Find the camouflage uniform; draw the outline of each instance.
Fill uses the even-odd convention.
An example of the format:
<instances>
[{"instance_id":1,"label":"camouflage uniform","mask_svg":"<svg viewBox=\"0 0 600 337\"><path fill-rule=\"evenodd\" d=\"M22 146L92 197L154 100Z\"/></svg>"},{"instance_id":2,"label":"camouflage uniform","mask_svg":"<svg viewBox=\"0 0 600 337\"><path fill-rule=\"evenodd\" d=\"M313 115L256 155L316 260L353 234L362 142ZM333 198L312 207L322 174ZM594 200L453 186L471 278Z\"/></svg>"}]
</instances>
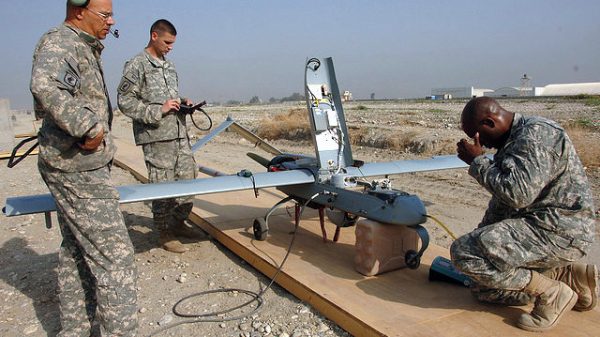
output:
<instances>
[{"instance_id":1,"label":"camouflage uniform","mask_svg":"<svg viewBox=\"0 0 600 337\"><path fill-rule=\"evenodd\" d=\"M100 55L103 46L98 39L76 28L64 24L51 30L40 39L33 57L31 84L36 116L44 119L39 134L40 153L38 165L40 173L56 202L58 218L63 239L59 254L58 279L62 330L58 336L90 336L92 324L96 322L102 336L134 336L137 325L136 269L134 262L134 251L118 205L118 194L110 181L110 164L116 149L110 134L112 112L103 77ZM78 146L86 136L95 136L98 125L104 129L104 141L95 151L85 151Z\"/></svg>"},{"instance_id":2,"label":"camouflage uniform","mask_svg":"<svg viewBox=\"0 0 600 337\"><path fill-rule=\"evenodd\" d=\"M485 156L476 157L469 168L469 173L493 195L488 208L477 229L457 239L450 248L454 265L478 283L475 294L479 299L494 302L508 303L512 300L525 300L516 291L522 290L530 281L530 270L540 271L578 260L586 255L594 239L595 229L594 209L591 192L584 169L568 136L557 123L540 117L525 117L515 114L509 137L504 145L491 160Z\"/></svg>"},{"instance_id":3,"label":"camouflage uniform","mask_svg":"<svg viewBox=\"0 0 600 337\"><path fill-rule=\"evenodd\" d=\"M186 100L178 95L178 77L173 63L168 60L158 60L144 50L125 64L122 79L118 89L118 106L123 113L133 119L133 128L136 145L142 145L150 183L180 180L194 179L196 175L196 166L190 146L186 125L186 115L182 113L171 113L163 116L161 109L164 102L170 99ZM190 198L166 199L153 201L152 208L156 225L160 231L168 228L169 224L181 222L188 217L193 206L191 197Z\"/></svg>"}]
</instances>

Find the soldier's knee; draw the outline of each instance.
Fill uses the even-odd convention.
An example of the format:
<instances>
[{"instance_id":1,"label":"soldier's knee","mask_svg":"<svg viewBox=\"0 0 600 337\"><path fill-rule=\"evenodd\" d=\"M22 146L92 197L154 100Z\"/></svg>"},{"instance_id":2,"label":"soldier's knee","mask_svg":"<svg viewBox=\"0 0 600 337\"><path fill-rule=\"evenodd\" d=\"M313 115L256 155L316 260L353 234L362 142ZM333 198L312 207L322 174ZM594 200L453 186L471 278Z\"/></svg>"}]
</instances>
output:
<instances>
[{"instance_id":1,"label":"soldier's knee","mask_svg":"<svg viewBox=\"0 0 600 337\"><path fill-rule=\"evenodd\" d=\"M450 254L451 258L453 261L462 259L464 257L465 253L466 243L467 239L466 236L462 236L457 239L451 244L450 249Z\"/></svg>"}]
</instances>

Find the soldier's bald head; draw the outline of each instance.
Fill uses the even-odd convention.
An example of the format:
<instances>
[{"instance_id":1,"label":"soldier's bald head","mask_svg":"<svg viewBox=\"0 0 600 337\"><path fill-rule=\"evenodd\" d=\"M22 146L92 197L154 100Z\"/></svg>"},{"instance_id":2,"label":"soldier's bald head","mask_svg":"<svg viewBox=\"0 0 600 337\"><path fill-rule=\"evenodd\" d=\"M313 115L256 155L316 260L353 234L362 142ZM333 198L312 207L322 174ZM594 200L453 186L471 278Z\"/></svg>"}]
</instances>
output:
<instances>
[{"instance_id":1,"label":"soldier's bald head","mask_svg":"<svg viewBox=\"0 0 600 337\"><path fill-rule=\"evenodd\" d=\"M472 99L467 103L462 112L461 119L461 123L463 123L474 120L479 119L484 116L490 114L498 114L503 110L495 99L488 97L478 97Z\"/></svg>"},{"instance_id":2,"label":"soldier's bald head","mask_svg":"<svg viewBox=\"0 0 600 337\"><path fill-rule=\"evenodd\" d=\"M461 117L461 124L462 130L470 137L474 137L475 133L479 133L482 144L488 147L499 148L507 137L511 127L514 114L502 108L496 100L490 97L477 97L469 101L464 108Z\"/></svg>"}]
</instances>

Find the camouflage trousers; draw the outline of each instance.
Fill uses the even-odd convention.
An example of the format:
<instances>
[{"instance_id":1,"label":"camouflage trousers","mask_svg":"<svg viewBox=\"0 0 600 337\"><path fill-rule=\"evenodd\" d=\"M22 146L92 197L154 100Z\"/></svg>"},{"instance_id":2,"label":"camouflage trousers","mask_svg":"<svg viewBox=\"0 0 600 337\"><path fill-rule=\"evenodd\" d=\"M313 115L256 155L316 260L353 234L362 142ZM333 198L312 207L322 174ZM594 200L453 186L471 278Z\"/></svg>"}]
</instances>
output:
<instances>
[{"instance_id":1,"label":"camouflage trousers","mask_svg":"<svg viewBox=\"0 0 600 337\"><path fill-rule=\"evenodd\" d=\"M135 336L137 327L137 304L136 283L137 273L134 261L134 250L119 208L117 191L110 185L110 172L108 166L95 170L83 172L64 172L52 169L40 162L38 166L42 177L47 185L57 204L58 221L63 239L59 253L58 278L60 316L62 329L58 336L89 336L98 332L92 332L92 327L99 329L100 336Z\"/></svg>"},{"instance_id":2,"label":"camouflage trousers","mask_svg":"<svg viewBox=\"0 0 600 337\"><path fill-rule=\"evenodd\" d=\"M149 182L153 183L194 179L196 178L196 165L189 142L187 138L173 140L149 143L143 145L143 150L148 173ZM171 198L152 201L152 209L155 224L159 230L164 230L173 224L187 219L193 207L192 201L193 197L188 197L184 198Z\"/></svg>"},{"instance_id":3,"label":"camouflage trousers","mask_svg":"<svg viewBox=\"0 0 600 337\"><path fill-rule=\"evenodd\" d=\"M523 219L508 219L477 229L459 238L452 244L450 251L453 263L456 268L474 280L479 288L503 290L505 295L513 297L519 295L508 291L520 291L530 282L531 270L541 271L578 260L585 256L587 247L576 247L572 245L570 240L536 226ZM487 292L491 295L502 298L503 293L493 292ZM485 292L476 296L485 296Z\"/></svg>"}]
</instances>

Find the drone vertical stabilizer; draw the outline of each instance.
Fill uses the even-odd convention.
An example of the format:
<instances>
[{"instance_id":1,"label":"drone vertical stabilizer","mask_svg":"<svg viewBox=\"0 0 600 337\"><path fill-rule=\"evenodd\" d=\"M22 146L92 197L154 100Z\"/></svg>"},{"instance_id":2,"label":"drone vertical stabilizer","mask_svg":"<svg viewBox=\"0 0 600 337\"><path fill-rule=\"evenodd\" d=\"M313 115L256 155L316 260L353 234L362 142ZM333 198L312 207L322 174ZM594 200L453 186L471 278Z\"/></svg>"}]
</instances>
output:
<instances>
[{"instance_id":1,"label":"drone vertical stabilizer","mask_svg":"<svg viewBox=\"0 0 600 337\"><path fill-rule=\"evenodd\" d=\"M311 58L307 60L305 71L305 87L307 103L312 135L319 167L321 171L338 172L343 168L351 165L353 161L347 128L334 70L332 58Z\"/></svg>"}]
</instances>

